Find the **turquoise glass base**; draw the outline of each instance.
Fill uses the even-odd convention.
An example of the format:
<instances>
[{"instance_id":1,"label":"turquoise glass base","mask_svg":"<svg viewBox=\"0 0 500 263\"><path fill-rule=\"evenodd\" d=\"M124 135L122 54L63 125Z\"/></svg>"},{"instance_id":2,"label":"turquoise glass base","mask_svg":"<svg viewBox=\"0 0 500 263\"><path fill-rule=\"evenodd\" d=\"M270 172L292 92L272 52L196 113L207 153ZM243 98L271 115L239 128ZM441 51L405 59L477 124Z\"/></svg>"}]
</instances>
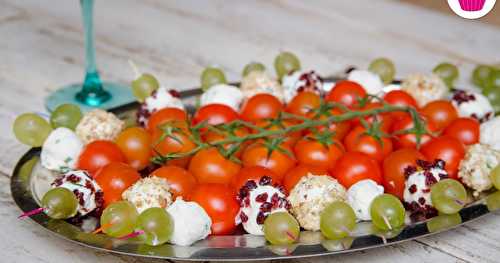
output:
<instances>
[{"instance_id":1,"label":"turquoise glass base","mask_svg":"<svg viewBox=\"0 0 500 263\"><path fill-rule=\"evenodd\" d=\"M132 102L136 100L131 91L131 88L125 85L109 82L103 82L102 87L105 92L109 93L110 98L101 103L92 103L91 99L87 99L89 104L82 103L80 100L77 100L77 94L82 91L82 85L81 83L69 85L55 91L48 96L45 101L45 105L48 111L51 112L58 106L62 104L69 103L77 105L85 112L96 108L105 109L113 108ZM97 104L96 106L88 105L90 104Z\"/></svg>"}]
</instances>

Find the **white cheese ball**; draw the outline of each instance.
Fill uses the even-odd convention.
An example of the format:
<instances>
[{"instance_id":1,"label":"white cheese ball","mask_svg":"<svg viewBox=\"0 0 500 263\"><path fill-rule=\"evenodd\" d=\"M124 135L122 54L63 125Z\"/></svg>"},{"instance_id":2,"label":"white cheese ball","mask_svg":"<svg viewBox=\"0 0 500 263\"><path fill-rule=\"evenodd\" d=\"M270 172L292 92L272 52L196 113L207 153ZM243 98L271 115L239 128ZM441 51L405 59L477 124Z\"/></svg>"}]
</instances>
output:
<instances>
[{"instance_id":1,"label":"white cheese ball","mask_svg":"<svg viewBox=\"0 0 500 263\"><path fill-rule=\"evenodd\" d=\"M478 143L467 147L465 155L459 166L458 176L464 184L474 190L474 196L478 196L480 192L490 189L493 186L490 178L490 172L500 163L500 152L493 149L487 145L481 144Z\"/></svg>"},{"instance_id":2,"label":"white cheese ball","mask_svg":"<svg viewBox=\"0 0 500 263\"><path fill-rule=\"evenodd\" d=\"M355 82L359 84L365 89L368 94L375 95L379 95L383 93L384 84L379 75L376 74L370 71L364 70L352 70L348 75L347 80Z\"/></svg>"},{"instance_id":3,"label":"white cheese ball","mask_svg":"<svg viewBox=\"0 0 500 263\"><path fill-rule=\"evenodd\" d=\"M170 90L164 87L161 87L156 90L148 97L145 100L141 105L137 113L137 119L138 123L142 126L146 126L150 116L154 113L162 109L167 108L176 108L184 110L185 108L181 99L171 94L175 90Z\"/></svg>"},{"instance_id":4,"label":"white cheese ball","mask_svg":"<svg viewBox=\"0 0 500 263\"><path fill-rule=\"evenodd\" d=\"M500 151L500 116L499 116L492 119L481 124L480 129L480 143L488 145L494 149L498 151Z\"/></svg>"},{"instance_id":5,"label":"white cheese ball","mask_svg":"<svg viewBox=\"0 0 500 263\"><path fill-rule=\"evenodd\" d=\"M96 109L86 113L82 118L76 128L76 133L81 140L86 144L96 140L114 140L123 129L124 127L124 122L117 117L111 112L107 112L101 109Z\"/></svg>"},{"instance_id":6,"label":"white cheese ball","mask_svg":"<svg viewBox=\"0 0 500 263\"><path fill-rule=\"evenodd\" d=\"M199 240L205 239L211 232L211 228L212 222L209 216L201 206L195 202L186 202L179 198L178 198L168 207L167 212L173 217L174 225L173 232L169 242L173 244L184 246L188 246Z\"/></svg>"},{"instance_id":7,"label":"white cheese ball","mask_svg":"<svg viewBox=\"0 0 500 263\"><path fill-rule=\"evenodd\" d=\"M172 202L172 194L169 192L170 188L166 179L154 176L141 179L135 183L122 193L122 199L126 200L132 203L136 208L139 213L140 213L149 208L155 207L164 208L168 207Z\"/></svg>"},{"instance_id":8,"label":"white cheese ball","mask_svg":"<svg viewBox=\"0 0 500 263\"><path fill-rule=\"evenodd\" d=\"M283 76L282 80L282 84L284 92L284 99L285 103L289 103L299 92L304 91L311 91L316 93L320 96L323 91L323 81L321 77L313 71L297 71L287 75Z\"/></svg>"},{"instance_id":9,"label":"white cheese ball","mask_svg":"<svg viewBox=\"0 0 500 263\"><path fill-rule=\"evenodd\" d=\"M265 93L270 94L276 97L281 101L285 100L284 99L284 91L282 86L275 80L269 76L266 72L258 71L253 71L243 78L240 85L241 92L243 93L244 98L248 99L259 93Z\"/></svg>"},{"instance_id":10,"label":"white cheese ball","mask_svg":"<svg viewBox=\"0 0 500 263\"><path fill-rule=\"evenodd\" d=\"M420 170L413 173L409 176L405 184L404 195L404 201L410 204L415 203L422 207L428 206L432 206L431 194L430 191L433 184L440 181L442 177L447 177L447 173L444 169L438 168L431 168L427 170Z\"/></svg>"},{"instance_id":11,"label":"white cheese ball","mask_svg":"<svg viewBox=\"0 0 500 263\"><path fill-rule=\"evenodd\" d=\"M40 157L42 166L50 170L59 171L67 171L76 168L76 162L84 145L80 138L70 129L63 127L59 127L51 132L43 144Z\"/></svg>"},{"instance_id":12,"label":"white cheese ball","mask_svg":"<svg viewBox=\"0 0 500 263\"><path fill-rule=\"evenodd\" d=\"M413 74L404 79L401 85L401 90L406 91L415 98L419 107L425 106L428 102L445 98L447 94L449 89L439 76L433 74L429 75L417 74Z\"/></svg>"},{"instance_id":13,"label":"white cheese ball","mask_svg":"<svg viewBox=\"0 0 500 263\"><path fill-rule=\"evenodd\" d=\"M460 90L456 90L453 94L452 99L452 103L458 111L460 117L467 117L474 118L481 122L484 122L494 117L494 110L492 106L487 97L479 93L471 91Z\"/></svg>"},{"instance_id":14,"label":"white cheese ball","mask_svg":"<svg viewBox=\"0 0 500 263\"><path fill-rule=\"evenodd\" d=\"M306 176L302 177L290 193L288 199L292 207L291 209L292 213L298 221L301 227L307 230L317 231L320 230L320 216L325 207L329 204L335 201L346 201L346 190L337 180L327 175L315 175L309 174Z\"/></svg>"},{"instance_id":15,"label":"white cheese ball","mask_svg":"<svg viewBox=\"0 0 500 263\"><path fill-rule=\"evenodd\" d=\"M374 181L369 179L365 179L358 182L354 184L348 189L347 194L347 202L353 209L358 219L367 221L371 220L370 207L373 200L378 196L384 193L384 187L379 185Z\"/></svg>"},{"instance_id":16,"label":"white cheese ball","mask_svg":"<svg viewBox=\"0 0 500 263\"><path fill-rule=\"evenodd\" d=\"M200 98L200 105L203 106L210 104L222 104L230 107L237 112L239 112L239 107L243 99L243 94L240 89L234 86L225 84L219 84L213 86L203 93Z\"/></svg>"}]
</instances>

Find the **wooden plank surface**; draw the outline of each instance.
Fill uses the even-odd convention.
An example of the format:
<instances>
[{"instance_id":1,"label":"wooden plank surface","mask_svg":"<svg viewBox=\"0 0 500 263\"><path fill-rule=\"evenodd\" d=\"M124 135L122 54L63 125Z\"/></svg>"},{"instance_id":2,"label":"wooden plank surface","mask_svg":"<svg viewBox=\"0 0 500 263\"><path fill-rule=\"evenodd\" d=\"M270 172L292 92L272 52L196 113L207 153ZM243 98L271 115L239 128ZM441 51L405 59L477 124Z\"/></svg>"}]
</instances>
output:
<instances>
[{"instance_id":1,"label":"wooden plank surface","mask_svg":"<svg viewBox=\"0 0 500 263\"><path fill-rule=\"evenodd\" d=\"M496 26L443 14L396 1L345 0L289 1L215 1L107 0L96 2L95 18L98 60L103 78L127 82L134 76L126 63L128 59L134 60L143 71L155 73L165 86L186 89L197 85L199 72L207 65L216 64L225 69L231 80L237 80L243 66L250 61L261 61L271 67L274 56L281 50L291 50L301 58L303 67L315 69L323 74L335 74L349 65L364 67L375 57L386 56L395 60L400 77L413 72L428 72L441 60L460 64L461 75L460 84L469 88L469 73L475 63L499 63L495 56L500 38L500 29ZM11 199L9 189L9 176L16 161L28 148L16 142L11 132L11 124L17 114L28 111L44 111L42 98L62 85L81 80L83 72L83 44L80 12L77 1L0 0L0 88L2 92L0 98L0 144L4 148L0 153L0 228L2 232L0 247L3 252L2 262L87 262L147 262L139 259L98 252L69 243L54 237L29 221L20 221L15 218L19 211ZM454 231L398 245L341 256L296 260L298 262L498 262L500 251L499 215L492 215Z\"/></svg>"}]
</instances>

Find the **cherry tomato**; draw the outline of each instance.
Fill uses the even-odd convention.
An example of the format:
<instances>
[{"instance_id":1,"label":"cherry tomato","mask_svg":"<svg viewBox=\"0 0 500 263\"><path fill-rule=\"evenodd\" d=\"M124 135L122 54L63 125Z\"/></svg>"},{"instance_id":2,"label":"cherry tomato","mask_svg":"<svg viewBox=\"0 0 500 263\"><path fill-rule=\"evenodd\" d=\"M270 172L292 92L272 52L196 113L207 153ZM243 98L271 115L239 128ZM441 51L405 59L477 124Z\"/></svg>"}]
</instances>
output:
<instances>
[{"instance_id":1,"label":"cherry tomato","mask_svg":"<svg viewBox=\"0 0 500 263\"><path fill-rule=\"evenodd\" d=\"M334 168L330 171L336 179L347 189L354 184L361 180L370 179L380 184L382 183L382 176L381 169L377 161L371 158L365 154L356 152L347 152L338 160Z\"/></svg>"},{"instance_id":2,"label":"cherry tomato","mask_svg":"<svg viewBox=\"0 0 500 263\"><path fill-rule=\"evenodd\" d=\"M271 178L273 184L281 184L281 178L272 171L266 168L258 166L254 166L250 167L243 167L239 172L233 179L232 184L231 184L236 193L245 185L247 181L251 180L259 181L262 177L267 176Z\"/></svg>"},{"instance_id":3,"label":"cherry tomato","mask_svg":"<svg viewBox=\"0 0 500 263\"><path fill-rule=\"evenodd\" d=\"M213 235L228 235L233 233L236 228L235 219L239 210L239 206L236 200L234 192L230 187L219 184L200 184L193 190L191 200L197 203L205 210L212 220L211 233Z\"/></svg>"},{"instance_id":4,"label":"cherry tomato","mask_svg":"<svg viewBox=\"0 0 500 263\"><path fill-rule=\"evenodd\" d=\"M380 126L380 130L388 133L390 130L393 124L393 120L392 116L388 113L383 113L372 116L368 116L364 117L364 119L367 123L372 124L375 122L378 122ZM384 107L383 106L383 104L378 102L368 102L368 103L359 109L362 111L366 111ZM351 123L352 127L361 125L359 118L351 120Z\"/></svg>"},{"instance_id":5,"label":"cherry tomato","mask_svg":"<svg viewBox=\"0 0 500 263\"><path fill-rule=\"evenodd\" d=\"M150 164L151 154L151 147L152 141L151 136L145 129L138 127L132 127L126 129L119 134L115 141L118 146L127 159L128 164L137 170L141 170Z\"/></svg>"},{"instance_id":6,"label":"cherry tomato","mask_svg":"<svg viewBox=\"0 0 500 263\"><path fill-rule=\"evenodd\" d=\"M256 126L263 128L270 131L282 130L290 126L297 124L298 123L294 121L289 119L278 120L276 119L272 120L266 119L268 120L260 120L255 123ZM285 135L280 135L280 137L284 137L284 139L283 143L287 144L292 147L293 147L298 140L302 137L302 135L300 131L296 131L298 132L292 132ZM259 131L254 131L252 132L256 133Z\"/></svg>"},{"instance_id":7,"label":"cherry tomato","mask_svg":"<svg viewBox=\"0 0 500 263\"><path fill-rule=\"evenodd\" d=\"M387 103L395 106L410 107L414 107L416 110L418 107L416 101L410 94L402 90L393 90L384 95L383 99ZM394 119L399 119L405 116L405 112L391 112L390 114L392 115Z\"/></svg>"},{"instance_id":8,"label":"cherry tomato","mask_svg":"<svg viewBox=\"0 0 500 263\"><path fill-rule=\"evenodd\" d=\"M344 138L349 132L352 126L350 121L343 121L341 122L333 122L329 124L331 125L325 126L319 126L315 128L319 130L318 131L322 132L327 130L334 133L333 138L338 139L336 140L342 141ZM337 108L333 108L333 109L324 113L314 114L309 114L308 117L320 120L324 120L332 116L337 116L343 114L341 110Z\"/></svg>"},{"instance_id":9,"label":"cherry tomato","mask_svg":"<svg viewBox=\"0 0 500 263\"><path fill-rule=\"evenodd\" d=\"M422 114L427 117L427 119L435 125L436 129L440 131L447 127L452 121L458 118L458 114L457 111L450 101L444 100L436 100L430 102L424 106L421 110Z\"/></svg>"},{"instance_id":10,"label":"cherry tomato","mask_svg":"<svg viewBox=\"0 0 500 263\"><path fill-rule=\"evenodd\" d=\"M444 130L443 134L450 136L459 140L465 145L469 145L474 144L479 142L480 130L480 123L476 119L472 118L457 118Z\"/></svg>"},{"instance_id":11,"label":"cherry tomato","mask_svg":"<svg viewBox=\"0 0 500 263\"><path fill-rule=\"evenodd\" d=\"M135 169L128 165L123 163L116 162L112 162L98 170L96 174L95 179L98 184L101 188L104 194L104 199L105 207L112 203L122 200L122 193L128 188L141 178L139 174Z\"/></svg>"},{"instance_id":12,"label":"cherry tomato","mask_svg":"<svg viewBox=\"0 0 500 263\"><path fill-rule=\"evenodd\" d=\"M435 138L428 143L422 146L421 151L427 158L430 162L431 161L438 159L445 161L445 169L450 177L456 179L459 165L465 154L465 149L463 145L459 140L449 136L440 136L442 137Z\"/></svg>"},{"instance_id":13,"label":"cherry tomato","mask_svg":"<svg viewBox=\"0 0 500 263\"><path fill-rule=\"evenodd\" d=\"M221 104L208 104L198 109L198 110L193 117L193 123L196 124L206 121L210 125L216 125L221 124L228 123L235 120L239 118L239 115L231 107Z\"/></svg>"},{"instance_id":14,"label":"cherry tomato","mask_svg":"<svg viewBox=\"0 0 500 263\"><path fill-rule=\"evenodd\" d=\"M345 150L341 143L335 139L331 145L325 145L318 141L308 137L306 137L298 141L294 148L295 157L296 157L299 164L304 164L318 167L324 170L332 169L339 158L344 154Z\"/></svg>"},{"instance_id":15,"label":"cherry tomato","mask_svg":"<svg viewBox=\"0 0 500 263\"><path fill-rule=\"evenodd\" d=\"M405 170L408 166L416 166L416 162L418 159L422 160L426 160L423 154L415 149L409 148L405 148L393 152L386 157L383 163L383 184L386 192L394 195L403 200L403 194L404 192L406 179Z\"/></svg>"},{"instance_id":16,"label":"cherry tomato","mask_svg":"<svg viewBox=\"0 0 500 263\"><path fill-rule=\"evenodd\" d=\"M186 121L187 123L188 117L187 113L183 110L176 108L167 107L153 113L150 117L147 124L147 130L151 133L162 124L172 121Z\"/></svg>"},{"instance_id":17,"label":"cherry tomato","mask_svg":"<svg viewBox=\"0 0 500 263\"><path fill-rule=\"evenodd\" d=\"M80 154L77 165L78 169L86 170L91 174L93 174L100 168L110 163L115 162L126 162L126 159L124 155L116 144L110 141L102 140L96 140L86 145Z\"/></svg>"},{"instance_id":18,"label":"cherry tomato","mask_svg":"<svg viewBox=\"0 0 500 263\"><path fill-rule=\"evenodd\" d=\"M178 196L183 197L184 200L189 200L191 194L197 184L197 180L190 172L183 168L176 166L172 165L168 165L159 168L152 172L150 176L155 176L163 178L167 180L170 187L170 191L172 192L174 201Z\"/></svg>"},{"instance_id":19,"label":"cherry tomato","mask_svg":"<svg viewBox=\"0 0 500 263\"><path fill-rule=\"evenodd\" d=\"M379 141L374 137L370 135L366 134L366 128L359 126L357 126L345 137L344 142L347 151L354 152L359 152L363 153L376 160L380 162L387 156L392 152L393 148L392 141L386 137L381 137Z\"/></svg>"},{"instance_id":20,"label":"cherry tomato","mask_svg":"<svg viewBox=\"0 0 500 263\"><path fill-rule=\"evenodd\" d=\"M298 93L288 104L286 108L287 112L297 115L303 116L307 116L312 110L319 108L321 103L321 99L319 95L314 92L308 91L304 91Z\"/></svg>"},{"instance_id":21,"label":"cherry tomato","mask_svg":"<svg viewBox=\"0 0 500 263\"><path fill-rule=\"evenodd\" d=\"M207 183L226 184L230 184L235 176L237 175L241 168L240 165L223 157L216 148L209 148L201 150L194 155L189 165L189 170L195 177L199 183Z\"/></svg>"},{"instance_id":22,"label":"cherry tomato","mask_svg":"<svg viewBox=\"0 0 500 263\"><path fill-rule=\"evenodd\" d=\"M219 133L214 131L208 130L207 131L203 133L202 137L205 142L210 143L214 143L225 139L230 135L239 137L243 137L248 135L250 133L248 129L244 127L238 127L233 130L227 131L222 131ZM242 153L246 147L250 144L250 141L246 141L242 143L241 143L238 150L234 153L234 156L239 157L237 158L241 157ZM235 144L233 144L228 143L223 145L224 149L229 150Z\"/></svg>"},{"instance_id":23,"label":"cherry tomato","mask_svg":"<svg viewBox=\"0 0 500 263\"><path fill-rule=\"evenodd\" d=\"M327 95L325 99L331 102L337 102L345 105L350 108L354 108L358 106L359 100L364 99L367 95L366 90L360 85L358 83L346 80L344 80L336 83L332 89Z\"/></svg>"},{"instance_id":24,"label":"cherry tomato","mask_svg":"<svg viewBox=\"0 0 500 263\"><path fill-rule=\"evenodd\" d=\"M401 134L393 136L393 145L395 149L410 148L417 148L417 138L415 134L411 133L407 133L405 134ZM405 116L395 122L392 126L392 134L396 133L413 128L414 124L412 117L407 113ZM421 135L420 140L420 145L424 145L432 139L432 135L430 133L426 133ZM436 129L432 122L426 121L426 129L428 132L432 132L436 131Z\"/></svg>"},{"instance_id":25,"label":"cherry tomato","mask_svg":"<svg viewBox=\"0 0 500 263\"><path fill-rule=\"evenodd\" d=\"M296 162L294 158L276 149L270 153L270 150L261 142L257 142L247 147L247 148L244 152L242 158L242 162L244 167L256 166L261 166L269 169L278 175L281 181L286 172L293 167L294 167ZM288 145L284 144L280 146L287 151L291 153L292 151Z\"/></svg>"},{"instance_id":26,"label":"cherry tomato","mask_svg":"<svg viewBox=\"0 0 500 263\"><path fill-rule=\"evenodd\" d=\"M283 185L288 193L290 193L295 186L300 180L303 176L305 176L309 174L316 175L329 175L328 171L322 168L314 166L302 164L300 164L295 167L289 170L284 177L283 184Z\"/></svg>"},{"instance_id":27,"label":"cherry tomato","mask_svg":"<svg viewBox=\"0 0 500 263\"><path fill-rule=\"evenodd\" d=\"M197 146L190 140L190 132L184 128L185 124L183 123L175 122L170 124L173 129L178 129L177 131L173 131L170 136L166 136L165 132L159 129L155 129L152 135L152 147L155 155L160 154L164 156L168 154L175 153L186 153L194 149ZM181 166L182 167L186 167L190 159L189 157L180 158L168 161L168 164Z\"/></svg>"},{"instance_id":28,"label":"cherry tomato","mask_svg":"<svg viewBox=\"0 0 500 263\"><path fill-rule=\"evenodd\" d=\"M249 99L243 103L240 115L243 120L250 121L257 121L261 119L272 118L276 118L283 109L283 104L274 96L270 94L264 93L260 93L253 96Z\"/></svg>"}]
</instances>

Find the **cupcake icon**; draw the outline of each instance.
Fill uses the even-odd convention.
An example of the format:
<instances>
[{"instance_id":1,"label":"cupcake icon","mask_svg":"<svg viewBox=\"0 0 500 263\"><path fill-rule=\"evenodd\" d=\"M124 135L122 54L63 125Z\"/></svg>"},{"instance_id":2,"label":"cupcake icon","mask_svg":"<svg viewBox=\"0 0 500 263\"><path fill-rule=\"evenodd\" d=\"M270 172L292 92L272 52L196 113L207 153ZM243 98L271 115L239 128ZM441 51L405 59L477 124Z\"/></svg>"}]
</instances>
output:
<instances>
[{"instance_id":1,"label":"cupcake icon","mask_svg":"<svg viewBox=\"0 0 500 263\"><path fill-rule=\"evenodd\" d=\"M470 12L475 11L479 11L483 9L486 0L459 0L460 6L462 10Z\"/></svg>"}]
</instances>

